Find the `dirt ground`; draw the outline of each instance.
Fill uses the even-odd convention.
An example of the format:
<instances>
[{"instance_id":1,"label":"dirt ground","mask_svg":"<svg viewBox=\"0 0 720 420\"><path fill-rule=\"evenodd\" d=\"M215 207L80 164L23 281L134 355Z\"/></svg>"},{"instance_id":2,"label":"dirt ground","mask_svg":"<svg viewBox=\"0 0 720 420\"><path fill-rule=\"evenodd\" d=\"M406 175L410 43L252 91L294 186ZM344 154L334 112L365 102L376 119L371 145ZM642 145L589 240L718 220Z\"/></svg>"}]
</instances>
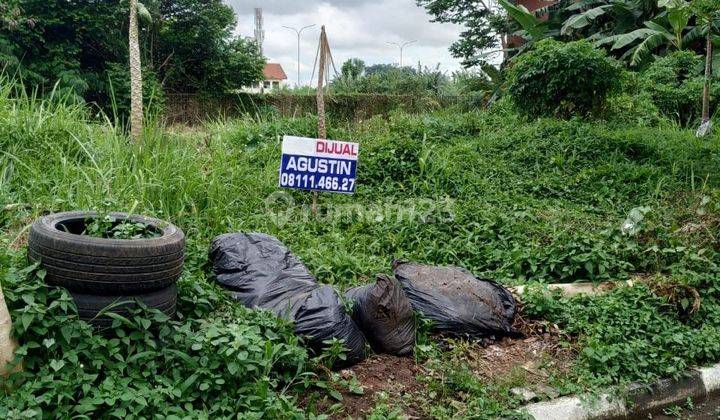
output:
<instances>
[{"instance_id":1,"label":"dirt ground","mask_svg":"<svg viewBox=\"0 0 720 420\"><path fill-rule=\"evenodd\" d=\"M12 249L17 250L23 249L27 244L29 228L34 220L29 216L33 206L26 204L0 204L0 233L12 239L9 245Z\"/></svg>"},{"instance_id":2,"label":"dirt ground","mask_svg":"<svg viewBox=\"0 0 720 420\"><path fill-rule=\"evenodd\" d=\"M544 385L550 375L569 370L573 360L573 352L560 344L558 327L538 323L524 326L526 335L522 338L505 338L489 343L476 343L460 340L441 340L446 351L442 356L466 363L476 377L483 382L507 383L520 378L523 386L538 396L554 397L554 390ZM427 419L426 409L433 396L428 392L427 378L440 374L431 366L432 360L417 364L413 357L402 358L384 355L376 355L351 368L341 372L346 378L354 375L364 390L364 395L345 394L343 403L344 409L332 417L337 419L352 418L364 418L382 397L390 407L398 408L410 419Z\"/></svg>"},{"instance_id":3,"label":"dirt ground","mask_svg":"<svg viewBox=\"0 0 720 420\"><path fill-rule=\"evenodd\" d=\"M704 402L695 403L693 407L682 406L675 406L664 409L662 414L651 415L640 417L636 420L644 419L665 420L688 419L689 420L715 420L720 419L720 397L716 396Z\"/></svg>"}]
</instances>

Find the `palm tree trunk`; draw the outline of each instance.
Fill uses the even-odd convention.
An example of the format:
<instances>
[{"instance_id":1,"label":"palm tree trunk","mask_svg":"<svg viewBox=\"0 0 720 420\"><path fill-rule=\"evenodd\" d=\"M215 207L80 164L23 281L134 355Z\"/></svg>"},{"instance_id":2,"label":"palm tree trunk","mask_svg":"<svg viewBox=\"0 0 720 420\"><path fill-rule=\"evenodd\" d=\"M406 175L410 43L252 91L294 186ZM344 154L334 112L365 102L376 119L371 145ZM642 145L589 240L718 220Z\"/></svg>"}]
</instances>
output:
<instances>
[{"instance_id":1,"label":"palm tree trunk","mask_svg":"<svg viewBox=\"0 0 720 420\"><path fill-rule=\"evenodd\" d=\"M710 119L710 83L712 75L712 37L709 29L706 38L706 52L705 75L703 94L702 115L702 123L707 123Z\"/></svg>"},{"instance_id":2,"label":"palm tree trunk","mask_svg":"<svg viewBox=\"0 0 720 420\"><path fill-rule=\"evenodd\" d=\"M142 83L141 64L139 42L137 6L137 0L130 0L129 48L130 66L131 92L130 131L132 140L136 142L140 141L142 135L143 123L143 104Z\"/></svg>"},{"instance_id":3,"label":"palm tree trunk","mask_svg":"<svg viewBox=\"0 0 720 420\"><path fill-rule=\"evenodd\" d=\"M12 339L11 334L12 324L11 320L1 287L0 288L0 375L5 375L10 373L6 365L14 359L14 352L18 344Z\"/></svg>"}]
</instances>

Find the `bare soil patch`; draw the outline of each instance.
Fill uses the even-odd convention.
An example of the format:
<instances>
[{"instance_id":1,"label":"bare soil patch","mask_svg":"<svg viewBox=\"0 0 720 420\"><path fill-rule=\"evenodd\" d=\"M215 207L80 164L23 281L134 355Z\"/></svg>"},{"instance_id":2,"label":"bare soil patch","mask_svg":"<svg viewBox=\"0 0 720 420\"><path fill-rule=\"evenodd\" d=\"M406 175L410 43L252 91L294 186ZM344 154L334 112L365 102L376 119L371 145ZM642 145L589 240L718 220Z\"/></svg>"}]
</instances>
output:
<instances>
[{"instance_id":1,"label":"bare soil patch","mask_svg":"<svg viewBox=\"0 0 720 420\"><path fill-rule=\"evenodd\" d=\"M375 355L361 363L341 373L348 376L353 374L364 389L364 395L344 394L344 410L334 418L363 418L374 408L380 393L384 391L392 405L402 409L403 413L410 418L423 418L422 408L419 403L425 394L426 386L421 380L421 376L427 373L424 366L416 363L413 357L399 357L384 355Z\"/></svg>"},{"instance_id":2,"label":"bare soil patch","mask_svg":"<svg viewBox=\"0 0 720 420\"><path fill-rule=\"evenodd\" d=\"M545 323L533 322L522 327L526 335L521 338L505 338L495 341L472 342L454 339L441 339L446 352L440 357L467 365L475 376L483 383L518 383L542 397L553 397L554 390L545 385L552 375L558 375L569 371L574 359L573 350L562 344L560 333L556 326ZM426 378L441 374L436 370L431 368L432 360L417 364L413 358L402 358L384 355L376 355L341 373L348 378L354 375L364 390L364 395L344 394L343 409L332 418L365 418L382 397L392 408L400 408L406 417L421 419L429 418L426 408L433 402L428 390Z\"/></svg>"}]
</instances>

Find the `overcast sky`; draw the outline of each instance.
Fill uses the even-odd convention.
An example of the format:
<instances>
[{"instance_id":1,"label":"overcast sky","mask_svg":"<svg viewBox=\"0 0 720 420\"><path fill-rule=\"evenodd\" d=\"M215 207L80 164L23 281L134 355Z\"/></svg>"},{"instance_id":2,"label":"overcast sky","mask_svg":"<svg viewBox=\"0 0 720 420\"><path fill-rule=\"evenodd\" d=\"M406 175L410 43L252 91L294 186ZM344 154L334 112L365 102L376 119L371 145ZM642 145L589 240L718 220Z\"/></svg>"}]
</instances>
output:
<instances>
[{"instance_id":1,"label":"overcast sky","mask_svg":"<svg viewBox=\"0 0 720 420\"><path fill-rule=\"evenodd\" d=\"M225 0L234 8L238 18L237 35L252 36L254 31L254 7L264 8L265 34L264 52L269 61L281 63L288 75L288 82L294 84L297 78L297 35L283 26L300 27L313 24L318 26L303 32L301 43L301 82L307 83L311 75L319 37L319 27L325 24L330 45L338 70L345 60L356 57L361 58L368 64L399 62L399 49L386 43L418 40L416 44L406 47L403 60L405 65L416 66L419 60L424 65L433 67L439 63L442 70L450 72L460 68L458 60L451 57L447 47L456 40L461 29L457 26L430 22L431 17L412 0L338 0L332 1L310 0Z\"/></svg>"}]
</instances>

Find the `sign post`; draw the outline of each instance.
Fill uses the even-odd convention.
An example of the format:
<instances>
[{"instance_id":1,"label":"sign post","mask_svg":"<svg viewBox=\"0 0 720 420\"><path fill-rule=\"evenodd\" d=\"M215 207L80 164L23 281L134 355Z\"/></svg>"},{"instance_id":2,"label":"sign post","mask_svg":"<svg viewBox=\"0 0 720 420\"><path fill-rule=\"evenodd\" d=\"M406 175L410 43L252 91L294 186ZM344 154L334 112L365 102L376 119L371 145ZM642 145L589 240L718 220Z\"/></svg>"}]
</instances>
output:
<instances>
[{"instance_id":1,"label":"sign post","mask_svg":"<svg viewBox=\"0 0 720 420\"><path fill-rule=\"evenodd\" d=\"M321 28L319 51L318 83L316 99L317 105L318 127L318 139L327 139L325 115L325 109L323 83L326 76L325 72L327 64L326 50L329 46L327 41L327 37L324 24ZM317 217L318 191L313 192L312 209L313 216Z\"/></svg>"},{"instance_id":2,"label":"sign post","mask_svg":"<svg viewBox=\"0 0 720 420\"><path fill-rule=\"evenodd\" d=\"M318 138L308 138L289 136L283 138L281 163L279 175L279 187L313 191L312 208L312 215L317 217L318 205L318 192L325 192L351 194L355 192L359 147L358 143L331 140L327 140L324 95L324 84L328 79L329 69L330 64L334 65L324 25L322 25L316 63L318 67L318 82L316 94L318 123Z\"/></svg>"}]
</instances>

